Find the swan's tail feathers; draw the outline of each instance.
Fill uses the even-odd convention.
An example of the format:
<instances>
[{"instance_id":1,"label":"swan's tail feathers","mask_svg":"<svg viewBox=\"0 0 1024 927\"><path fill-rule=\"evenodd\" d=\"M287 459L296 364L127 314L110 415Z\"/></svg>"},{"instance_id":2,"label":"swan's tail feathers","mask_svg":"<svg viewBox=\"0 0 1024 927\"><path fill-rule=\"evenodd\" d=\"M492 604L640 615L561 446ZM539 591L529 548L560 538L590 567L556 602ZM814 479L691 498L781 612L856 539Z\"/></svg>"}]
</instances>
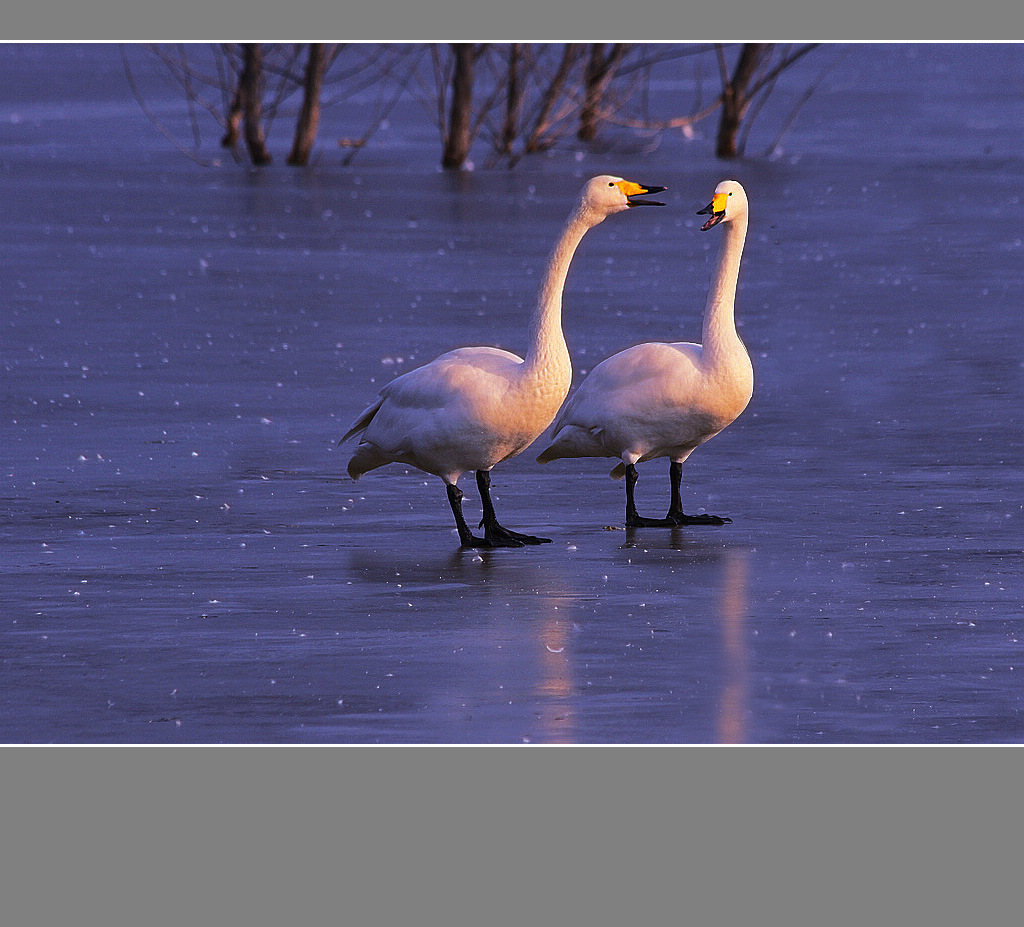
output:
<instances>
[{"instance_id":1,"label":"swan's tail feathers","mask_svg":"<svg viewBox=\"0 0 1024 927\"><path fill-rule=\"evenodd\" d=\"M384 401L382 397L363 411L345 434L338 442L339 445L344 443L367 427L374 417Z\"/></svg>"},{"instance_id":2,"label":"swan's tail feathers","mask_svg":"<svg viewBox=\"0 0 1024 927\"><path fill-rule=\"evenodd\" d=\"M606 456L601 440L603 428L584 428L570 424L559 429L550 445L537 457L537 461L543 464L557 459L566 458L599 457Z\"/></svg>"},{"instance_id":3,"label":"swan's tail feathers","mask_svg":"<svg viewBox=\"0 0 1024 927\"><path fill-rule=\"evenodd\" d=\"M347 466L347 473L354 481L367 472L393 462L395 458L384 453L375 445L364 441L357 446Z\"/></svg>"},{"instance_id":4,"label":"swan's tail feathers","mask_svg":"<svg viewBox=\"0 0 1024 927\"><path fill-rule=\"evenodd\" d=\"M539 463L544 464L553 460L558 459L562 456L557 450L555 445L550 445L536 458Z\"/></svg>"}]
</instances>

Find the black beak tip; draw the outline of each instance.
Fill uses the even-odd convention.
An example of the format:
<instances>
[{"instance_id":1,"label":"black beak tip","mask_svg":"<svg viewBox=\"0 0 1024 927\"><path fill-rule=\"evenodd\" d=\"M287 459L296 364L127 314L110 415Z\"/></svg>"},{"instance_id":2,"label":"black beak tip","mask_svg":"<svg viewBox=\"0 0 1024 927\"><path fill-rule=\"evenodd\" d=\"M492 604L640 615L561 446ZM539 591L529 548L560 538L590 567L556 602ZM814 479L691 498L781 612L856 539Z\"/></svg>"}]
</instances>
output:
<instances>
[{"instance_id":1,"label":"black beak tip","mask_svg":"<svg viewBox=\"0 0 1024 927\"><path fill-rule=\"evenodd\" d=\"M643 195L664 192L668 188L664 186L648 186L644 185L642 193L632 195L627 198L629 206L633 207L638 206L664 206L665 204L661 202L652 200L640 199L639 196Z\"/></svg>"}]
</instances>

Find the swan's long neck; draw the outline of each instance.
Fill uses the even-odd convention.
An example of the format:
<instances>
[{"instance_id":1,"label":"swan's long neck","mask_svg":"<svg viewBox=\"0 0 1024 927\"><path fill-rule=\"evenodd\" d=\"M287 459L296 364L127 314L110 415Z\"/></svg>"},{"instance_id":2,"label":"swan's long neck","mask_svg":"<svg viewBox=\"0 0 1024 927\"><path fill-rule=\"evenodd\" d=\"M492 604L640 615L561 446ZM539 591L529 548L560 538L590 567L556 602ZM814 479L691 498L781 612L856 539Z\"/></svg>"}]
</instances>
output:
<instances>
[{"instance_id":1,"label":"swan's long neck","mask_svg":"<svg viewBox=\"0 0 1024 927\"><path fill-rule=\"evenodd\" d=\"M745 212L734 220L724 223L724 240L718 263L708 296L703 321L703 351L706 363L712 363L738 346L742 347L735 325L735 299L740 263L747 230L747 216Z\"/></svg>"},{"instance_id":2,"label":"swan's long neck","mask_svg":"<svg viewBox=\"0 0 1024 927\"><path fill-rule=\"evenodd\" d=\"M551 254L539 292L537 305L530 320L528 331L528 341L523 374L528 377L539 376L549 379L553 377L563 380L567 391L571 377L571 363L562 328L561 316L562 296L570 265L576 250L586 233L595 224L580 208L571 215Z\"/></svg>"}]
</instances>

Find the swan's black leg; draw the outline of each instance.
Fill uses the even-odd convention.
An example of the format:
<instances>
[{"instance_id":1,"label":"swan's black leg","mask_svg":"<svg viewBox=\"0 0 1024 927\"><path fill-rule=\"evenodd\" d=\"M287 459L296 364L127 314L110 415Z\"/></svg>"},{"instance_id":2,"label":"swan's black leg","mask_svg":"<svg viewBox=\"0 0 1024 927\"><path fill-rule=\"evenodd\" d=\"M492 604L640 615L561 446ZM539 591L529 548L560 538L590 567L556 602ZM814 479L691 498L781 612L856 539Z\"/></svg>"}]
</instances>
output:
<instances>
[{"instance_id":1,"label":"swan's black leg","mask_svg":"<svg viewBox=\"0 0 1024 927\"><path fill-rule=\"evenodd\" d=\"M458 531L460 538L461 546L467 548L488 547L492 546L488 540L474 536L466 523L463 513L462 506L463 492L453 483L446 484L448 499L455 518Z\"/></svg>"},{"instance_id":2,"label":"swan's black leg","mask_svg":"<svg viewBox=\"0 0 1024 927\"><path fill-rule=\"evenodd\" d=\"M626 493L626 504L625 519L627 527L674 527L676 523L668 518L656 519L643 517L638 514L635 506L634 489L639 476L634 464L627 464L625 477Z\"/></svg>"},{"instance_id":3,"label":"swan's black leg","mask_svg":"<svg viewBox=\"0 0 1024 927\"><path fill-rule=\"evenodd\" d=\"M682 468L682 464L674 461L670 463L670 507L667 517L673 520L680 517L685 517L682 509L680 488L681 484Z\"/></svg>"},{"instance_id":4,"label":"swan's black leg","mask_svg":"<svg viewBox=\"0 0 1024 927\"><path fill-rule=\"evenodd\" d=\"M489 491L490 483L489 471L479 470L475 473L482 503L483 518L481 524L485 529L485 538L495 546L522 546L528 544L549 543L551 539L522 534L505 528L498 523Z\"/></svg>"},{"instance_id":5,"label":"swan's black leg","mask_svg":"<svg viewBox=\"0 0 1024 927\"><path fill-rule=\"evenodd\" d=\"M671 495L670 508L666 520L676 526L697 525L714 525L719 526L731 522L731 518L705 514L690 517L682 511L680 488L682 471L682 464L678 462L670 462L670 475Z\"/></svg>"}]
</instances>

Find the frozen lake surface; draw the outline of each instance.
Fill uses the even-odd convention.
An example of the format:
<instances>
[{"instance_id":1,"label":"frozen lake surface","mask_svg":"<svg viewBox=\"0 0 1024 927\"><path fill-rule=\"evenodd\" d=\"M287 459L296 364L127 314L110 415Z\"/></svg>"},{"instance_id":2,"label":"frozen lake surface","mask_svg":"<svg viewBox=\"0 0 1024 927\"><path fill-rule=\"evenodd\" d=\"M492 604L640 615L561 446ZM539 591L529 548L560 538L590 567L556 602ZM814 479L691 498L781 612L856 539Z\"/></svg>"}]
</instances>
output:
<instances>
[{"instance_id":1,"label":"frozen lake surface","mask_svg":"<svg viewBox=\"0 0 1024 927\"><path fill-rule=\"evenodd\" d=\"M332 141L347 132L326 119L315 167L251 169L230 161L202 167L175 151L151 126L128 91L117 47L0 46L0 232L6 257L0 270L0 570L0 742L194 743L1019 743L1024 741L1024 469L1024 317L1022 306L1024 46L874 46L852 47L805 106L776 158L716 162L707 138L559 153L507 169L444 175L430 129L394 126L344 169ZM697 212L723 177L740 179L752 200L736 313L755 366L755 396L743 416L684 465L684 507L731 516L726 527L623 530L623 484L608 479L611 460L533 462L542 442L492 473L498 515L507 526L552 537L554 543L519 550L461 551L440 480L395 464L351 482L338 438L385 381L459 344L494 344L520 353L539 274L572 200L587 177L605 171L669 188L666 208L611 217L583 240L565 288L564 325L577 377L612 352L643 340L695 340L720 234L700 234ZM657 515L668 506L667 461L640 465L640 511ZM149 100L184 127L183 101L154 89ZM479 512L473 479L463 478L469 520Z\"/></svg>"}]
</instances>

